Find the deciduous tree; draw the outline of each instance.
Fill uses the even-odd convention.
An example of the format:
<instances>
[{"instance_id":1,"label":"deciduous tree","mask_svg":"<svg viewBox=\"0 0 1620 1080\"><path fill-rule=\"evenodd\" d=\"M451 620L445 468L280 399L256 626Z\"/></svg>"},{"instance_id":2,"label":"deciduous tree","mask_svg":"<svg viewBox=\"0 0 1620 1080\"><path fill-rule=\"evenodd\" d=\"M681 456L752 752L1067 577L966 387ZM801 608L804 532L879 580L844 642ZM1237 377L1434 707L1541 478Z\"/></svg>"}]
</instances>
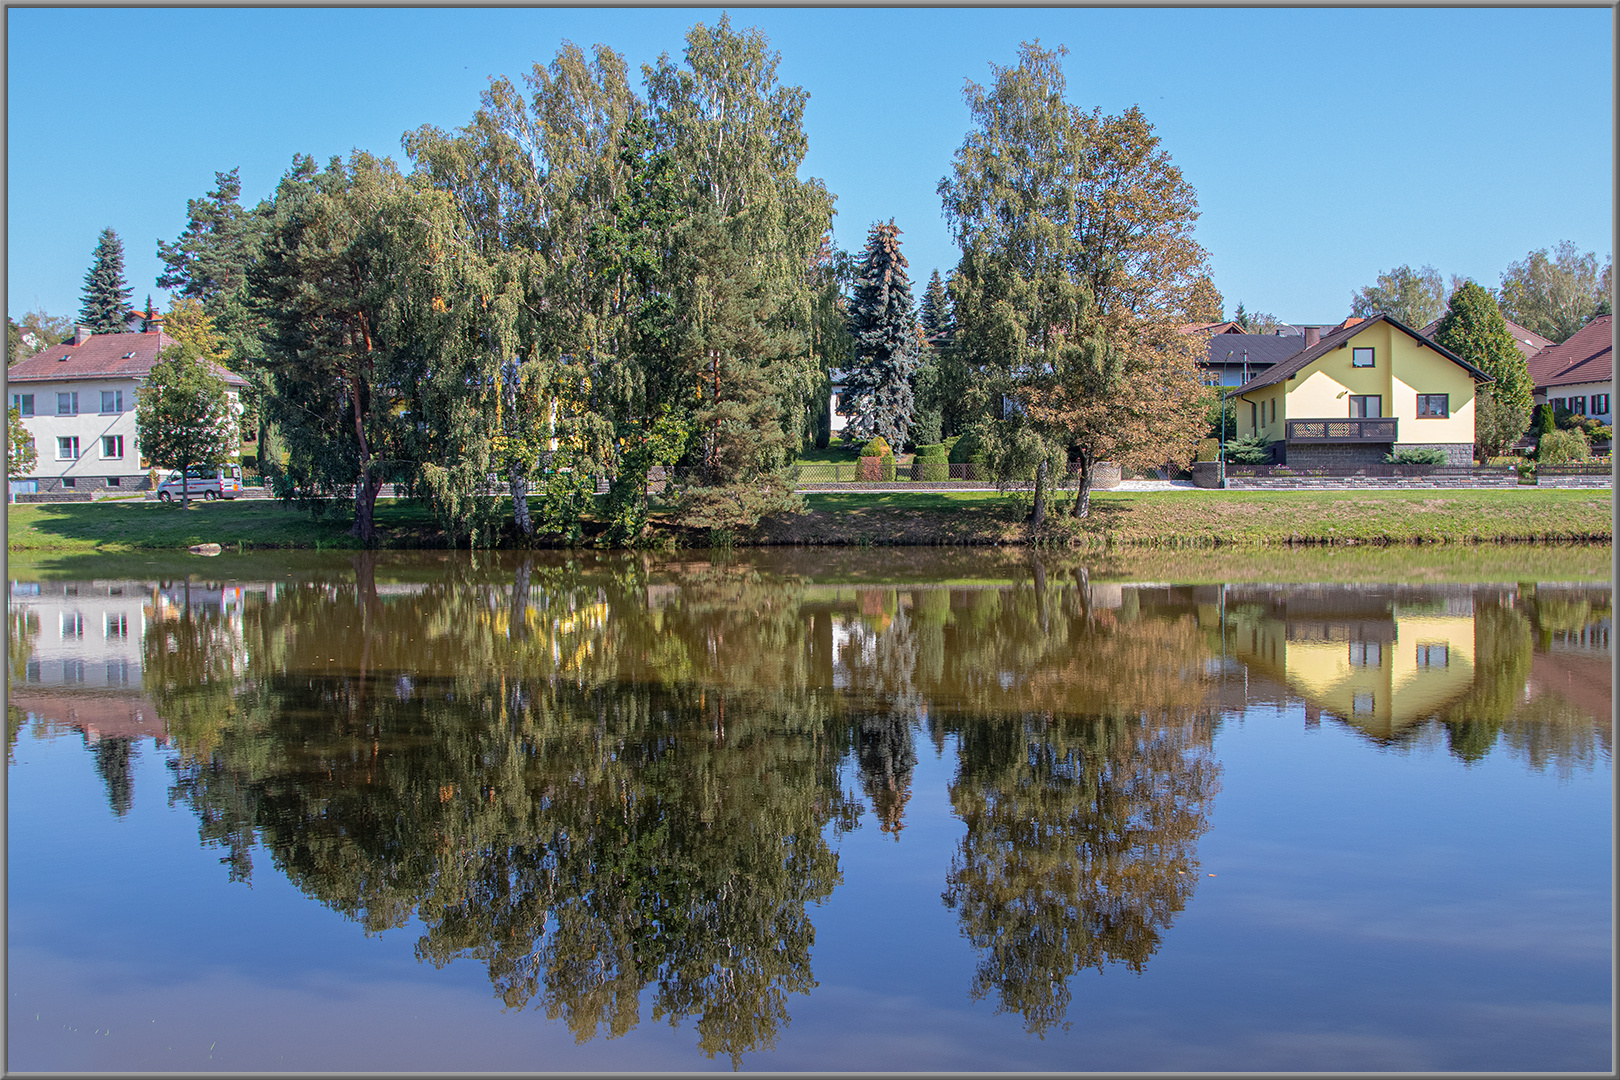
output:
<instances>
[{"instance_id":1,"label":"deciduous tree","mask_svg":"<svg viewBox=\"0 0 1620 1080\"><path fill-rule=\"evenodd\" d=\"M157 467L179 469L183 477L192 466L223 464L235 458L239 444L237 418L217 366L223 353L206 317L193 302L183 301L176 305L182 317L170 321L176 323L175 345L164 348L136 394L136 426L141 456ZM189 482L182 479L182 506L189 504Z\"/></svg>"},{"instance_id":2,"label":"deciduous tree","mask_svg":"<svg viewBox=\"0 0 1620 1080\"><path fill-rule=\"evenodd\" d=\"M1351 316L1369 318L1381 313L1390 315L1412 328L1421 328L1436 318L1445 307L1446 287L1439 272L1430 265L1416 270L1404 264L1388 272L1379 274L1375 284L1361 289L1352 296Z\"/></svg>"},{"instance_id":3,"label":"deciduous tree","mask_svg":"<svg viewBox=\"0 0 1620 1080\"><path fill-rule=\"evenodd\" d=\"M1545 248L1532 251L1522 260L1510 264L1501 276L1500 307L1505 317L1557 343L1567 339L1595 315L1609 310L1612 287L1612 261L1600 262L1594 253L1581 254L1573 242L1565 240L1551 251Z\"/></svg>"},{"instance_id":4,"label":"deciduous tree","mask_svg":"<svg viewBox=\"0 0 1620 1080\"><path fill-rule=\"evenodd\" d=\"M7 474L9 479L16 480L27 476L37 465L37 451L34 439L23 423L19 407L13 404L8 407L7 420Z\"/></svg>"}]
</instances>

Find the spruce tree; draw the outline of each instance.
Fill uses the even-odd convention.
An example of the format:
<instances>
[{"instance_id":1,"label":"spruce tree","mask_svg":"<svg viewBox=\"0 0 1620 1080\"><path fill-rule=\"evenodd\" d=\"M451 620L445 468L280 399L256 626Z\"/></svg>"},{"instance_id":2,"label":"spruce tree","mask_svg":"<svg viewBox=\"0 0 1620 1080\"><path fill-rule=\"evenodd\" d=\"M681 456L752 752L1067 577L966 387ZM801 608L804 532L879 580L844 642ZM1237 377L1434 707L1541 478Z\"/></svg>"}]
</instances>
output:
<instances>
[{"instance_id":1,"label":"spruce tree","mask_svg":"<svg viewBox=\"0 0 1620 1080\"><path fill-rule=\"evenodd\" d=\"M1435 341L1464 360L1485 371L1495 381L1476 393L1475 442L1481 462L1500 454L1523 435L1531 421L1533 384L1523 355L1519 351L1495 300L1487 290L1471 280L1457 289L1435 331Z\"/></svg>"},{"instance_id":2,"label":"spruce tree","mask_svg":"<svg viewBox=\"0 0 1620 1080\"><path fill-rule=\"evenodd\" d=\"M850 305L850 328L855 341L855 360L846 378L841 412L850 418L844 433L846 440L864 440L878 434L897 448L908 441L915 405L911 380L920 363L920 348L906 258L900 251L899 230L892 221L871 227Z\"/></svg>"},{"instance_id":3,"label":"spruce tree","mask_svg":"<svg viewBox=\"0 0 1620 1080\"><path fill-rule=\"evenodd\" d=\"M93 264L86 276L78 322L96 333L120 333L126 331L126 318L130 303L131 291L124 277L122 242L114 230L107 228L101 232L94 254Z\"/></svg>"}]
</instances>

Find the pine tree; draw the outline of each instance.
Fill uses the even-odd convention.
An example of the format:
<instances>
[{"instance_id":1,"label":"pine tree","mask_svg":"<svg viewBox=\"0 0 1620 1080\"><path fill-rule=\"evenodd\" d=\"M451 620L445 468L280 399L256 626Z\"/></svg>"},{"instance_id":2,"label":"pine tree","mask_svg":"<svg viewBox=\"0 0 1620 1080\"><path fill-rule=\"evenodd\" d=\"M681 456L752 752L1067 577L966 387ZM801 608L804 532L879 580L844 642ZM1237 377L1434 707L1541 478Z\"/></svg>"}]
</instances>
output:
<instances>
[{"instance_id":1,"label":"pine tree","mask_svg":"<svg viewBox=\"0 0 1620 1080\"><path fill-rule=\"evenodd\" d=\"M1532 383L1524 357L1520 353L1494 298L1482 286L1470 281L1457 289L1435 332L1435 341L1467 362L1485 371L1495 381L1476 393L1475 442L1482 462L1500 454L1527 430L1533 408Z\"/></svg>"},{"instance_id":2,"label":"pine tree","mask_svg":"<svg viewBox=\"0 0 1620 1080\"><path fill-rule=\"evenodd\" d=\"M916 405L911 381L920 363L920 349L906 259L900 250L899 231L892 220L886 225L874 225L869 231L865 254L860 265L851 302L850 327L855 340L855 360L846 378L842 412L850 418L844 433L846 440L864 440L878 434L896 448L906 443Z\"/></svg>"},{"instance_id":3,"label":"pine tree","mask_svg":"<svg viewBox=\"0 0 1620 1080\"><path fill-rule=\"evenodd\" d=\"M124 277L123 250L121 241L114 230L107 228L101 232L94 254L93 264L85 278L79 322L95 333L120 333L126 331L126 320L132 293Z\"/></svg>"}]
</instances>

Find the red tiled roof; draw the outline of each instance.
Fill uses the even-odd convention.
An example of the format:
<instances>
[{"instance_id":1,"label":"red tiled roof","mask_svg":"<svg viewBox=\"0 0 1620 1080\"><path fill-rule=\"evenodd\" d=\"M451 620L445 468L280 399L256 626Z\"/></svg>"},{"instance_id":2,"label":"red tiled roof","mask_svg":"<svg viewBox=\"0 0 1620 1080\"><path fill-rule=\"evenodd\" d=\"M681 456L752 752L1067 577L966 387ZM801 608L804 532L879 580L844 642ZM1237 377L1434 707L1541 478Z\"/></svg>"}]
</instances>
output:
<instances>
[{"instance_id":1,"label":"red tiled roof","mask_svg":"<svg viewBox=\"0 0 1620 1080\"><path fill-rule=\"evenodd\" d=\"M1526 362L1536 389L1575 384L1612 382L1612 316L1597 316L1564 342L1548 346Z\"/></svg>"},{"instance_id":2,"label":"red tiled roof","mask_svg":"<svg viewBox=\"0 0 1620 1080\"><path fill-rule=\"evenodd\" d=\"M1178 332L1187 335L1203 332L1219 335L1224 334L1241 333L1242 329L1235 322L1229 321L1208 323L1189 323L1178 326Z\"/></svg>"},{"instance_id":3,"label":"red tiled roof","mask_svg":"<svg viewBox=\"0 0 1620 1080\"><path fill-rule=\"evenodd\" d=\"M143 378L156 361L159 350L178 344L164 332L152 333L94 334L78 346L69 341L48 348L10 367L6 374L7 383L58 381L78 379ZM245 379L215 364L215 371L231 386L244 387L248 385Z\"/></svg>"}]
</instances>

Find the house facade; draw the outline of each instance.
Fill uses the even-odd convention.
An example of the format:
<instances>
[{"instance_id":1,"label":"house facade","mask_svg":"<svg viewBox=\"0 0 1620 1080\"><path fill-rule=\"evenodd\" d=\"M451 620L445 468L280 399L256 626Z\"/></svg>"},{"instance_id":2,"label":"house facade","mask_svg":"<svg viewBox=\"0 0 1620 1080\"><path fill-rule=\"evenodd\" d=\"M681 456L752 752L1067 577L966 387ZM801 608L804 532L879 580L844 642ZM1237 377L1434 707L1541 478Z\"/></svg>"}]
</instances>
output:
<instances>
[{"instance_id":1,"label":"house facade","mask_svg":"<svg viewBox=\"0 0 1620 1080\"><path fill-rule=\"evenodd\" d=\"M1594 418L1605 424L1613 423L1612 404L1612 316L1597 316L1564 342L1542 349L1526 363L1534 384L1533 395L1537 405L1549 403L1577 414Z\"/></svg>"},{"instance_id":2,"label":"house facade","mask_svg":"<svg viewBox=\"0 0 1620 1080\"><path fill-rule=\"evenodd\" d=\"M1300 350L1246 382L1230 399L1237 401L1237 434L1255 434L1271 444L1274 462L1296 466L1350 466L1382 462L1387 455L1407 448L1432 447L1443 451L1449 464L1467 466L1473 462L1476 387L1491 380L1487 374L1386 314L1339 327L1326 334L1307 327Z\"/></svg>"},{"instance_id":3,"label":"house facade","mask_svg":"<svg viewBox=\"0 0 1620 1080\"><path fill-rule=\"evenodd\" d=\"M37 457L35 468L21 484L13 482L13 492L59 492L134 491L151 487L150 464L140 456L134 415L136 395L161 350L177 343L161 331L161 320L151 319L142 333L93 334L81 326L70 340L48 348L12 366L7 373L9 404L18 407L24 427L33 439ZM218 367L235 410L241 412L239 397L248 384L243 378Z\"/></svg>"}]
</instances>

